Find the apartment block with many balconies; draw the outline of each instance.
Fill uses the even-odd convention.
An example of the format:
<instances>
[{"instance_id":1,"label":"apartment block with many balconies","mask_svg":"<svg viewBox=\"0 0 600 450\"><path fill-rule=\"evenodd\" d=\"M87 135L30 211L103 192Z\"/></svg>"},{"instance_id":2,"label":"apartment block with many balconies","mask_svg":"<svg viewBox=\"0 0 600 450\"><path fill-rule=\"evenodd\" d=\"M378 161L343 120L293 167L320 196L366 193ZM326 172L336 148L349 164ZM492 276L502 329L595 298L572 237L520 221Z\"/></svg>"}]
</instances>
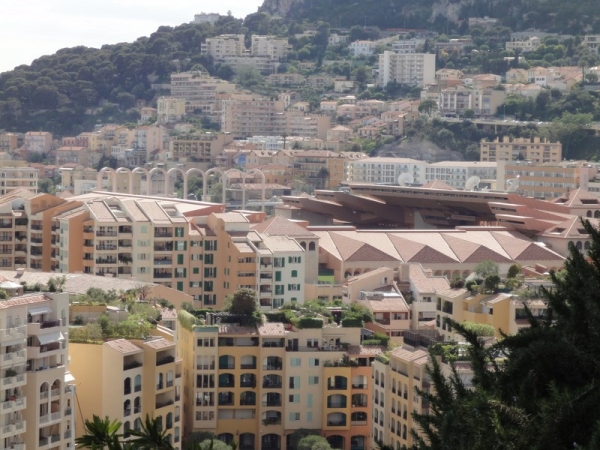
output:
<instances>
[{"instance_id":1,"label":"apartment block with many balconies","mask_svg":"<svg viewBox=\"0 0 600 450\"><path fill-rule=\"evenodd\" d=\"M0 436L3 448L23 449L28 448L44 449L74 447L74 417L72 411L74 399L74 379L68 371L68 294L45 294L37 293L13 298L0 302L0 345L2 349L0 361L0 383L3 393L2 406L0 416Z\"/></svg>"},{"instance_id":2,"label":"apartment block with many balconies","mask_svg":"<svg viewBox=\"0 0 600 450\"><path fill-rule=\"evenodd\" d=\"M77 422L77 436L84 434L84 420L91 419L93 415L119 420L123 424L120 432L128 437L128 430L140 430L147 415L158 420L175 449L181 448L183 415L181 406L182 384L182 361L176 357L175 343L162 337L155 336L143 340L114 339L101 344L73 343L70 350L73 374L81 381L78 385L78 398L77 411L82 420Z\"/></svg>"},{"instance_id":3,"label":"apartment block with many balconies","mask_svg":"<svg viewBox=\"0 0 600 450\"><path fill-rule=\"evenodd\" d=\"M232 324L201 325L187 312L179 312L177 351L185 366L184 389L185 433L196 431L211 431L227 444L235 441L244 449L280 450L291 449L289 436L299 428L319 429L335 448L365 450L369 449L371 390L371 363L383 348L376 346L360 346L361 328L345 328L334 324L324 325L320 328L303 328L281 323L267 323L256 326L240 326Z\"/></svg>"}]
</instances>

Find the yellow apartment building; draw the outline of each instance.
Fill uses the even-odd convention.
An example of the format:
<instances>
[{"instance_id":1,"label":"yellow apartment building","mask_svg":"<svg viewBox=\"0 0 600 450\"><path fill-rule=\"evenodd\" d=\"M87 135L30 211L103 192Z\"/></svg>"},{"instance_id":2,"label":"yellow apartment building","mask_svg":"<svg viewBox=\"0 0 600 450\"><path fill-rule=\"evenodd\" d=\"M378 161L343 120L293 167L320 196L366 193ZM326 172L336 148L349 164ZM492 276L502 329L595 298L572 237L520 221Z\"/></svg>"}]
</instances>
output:
<instances>
[{"instance_id":1,"label":"yellow apartment building","mask_svg":"<svg viewBox=\"0 0 600 450\"><path fill-rule=\"evenodd\" d=\"M541 319L545 317L547 309L547 303L539 299L531 300L521 300L510 294L481 294L473 295L465 289L453 289L438 294L437 305L436 330L447 340L457 340L458 336L447 323L447 319L451 319L459 323L466 321L492 325L496 331L496 337L500 339L501 333L516 334L521 328L530 326L524 305L528 306L534 317Z\"/></svg>"},{"instance_id":2,"label":"yellow apartment building","mask_svg":"<svg viewBox=\"0 0 600 450\"><path fill-rule=\"evenodd\" d=\"M0 167L0 195L4 195L19 188L25 188L35 193L38 191L38 172L36 169L28 167Z\"/></svg>"},{"instance_id":3,"label":"yellow apartment building","mask_svg":"<svg viewBox=\"0 0 600 450\"><path fill-rule=\"evenodd\" d=\"M162 337L154 336L144 340L117 339L95 344L71 343L69 353L72 365L72 372L79 381L77 389L78 401L76 406L77 414L76 437L84 435L84 420L91 420L93 415L119 420L123 425L121 431L126 437L129 429L139 430L147 415L159 421L175 449L181 449L183 415L181 406L182 384L182 361L176 357L176 344Z\"/></svg>"},{"instance_id":4,"label":"yellow apartment building","mask_svg":"<svg viewBox=\"0 0 600 450\"><path fill-rule=\"evenodd\" d=\"M0 384L4 392L0 422L2 448L22 450L26 448L45 449L74 447L74 416L72 412L75 392L74 380L69 371L68 346L68 294L49 294L37 293L13 298L0 302L0 344L2 348L2 357L0 361Z\"/></svg>"},{"instance_id":5,"label":"yellow apartment building","mask_svg":"<svg viewBox=\"0 0 600 450\"><path fill-rule=\"evenodd\" d=\"M562 144L559 142L553 143L539 137L534 137L533 139L523 138L511 138L505 135L501 140L497 138L493 141L482 140L480 143L480 160L489 162L500 161L507 161L526 160L537 164L546 163L558 163L562 161Z\"/></svg>"},{"instance_id":6,"label":"yellow apartment building","mask_svg":"<svg viewBox=\"0 0 600 450\"><path fill-rule=\"evenodd\" d=\"M7 152L11 153L18 148L19 136L13 133L0 133L0 152Z\"/></svg>"},{"instance_id":7,"label":"yellow apartment building","mask_svg":"<svg viewBox=\"0 0 600 450\"><path fill-rule=\"evenodd\" d=\"M282 323L271 323L250 327L227 324L203 325L187 312L179 312L177 355L184 361L183 375L185 420L184 433L196 431L210 431L227 443L235 442L243 449L283 450L289 447L288 437L299 428L319 429L335 448L364 450L372 448L368 439L370 432L371 372L370 365L382 348L360 346L361 328L345 328L332 324L317 328L298 328Z\"/></svg>"},{"instance_id":8,"label":"yellow apartment building","mask_svg":"<svg viewBox=\"0 0 600 450\"><path fill-rule=\"evenodd\" d=\"M184 162L203 163L202 169L207 170L217 155L221 154L225 146L233 141L233 136L219 133L217 134L210 134L207 133L184 139L174 139L169 142L169 152L172 159L176 161Z\"/></svg>"}]
</instances>

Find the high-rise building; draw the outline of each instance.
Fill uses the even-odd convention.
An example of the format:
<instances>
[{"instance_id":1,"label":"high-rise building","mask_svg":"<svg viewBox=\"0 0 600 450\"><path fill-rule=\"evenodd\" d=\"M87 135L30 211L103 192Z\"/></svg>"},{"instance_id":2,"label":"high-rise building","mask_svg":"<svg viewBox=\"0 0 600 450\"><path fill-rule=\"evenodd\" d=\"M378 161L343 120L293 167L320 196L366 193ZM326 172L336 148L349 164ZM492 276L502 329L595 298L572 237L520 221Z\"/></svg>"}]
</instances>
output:
<instances>
[{"instance_id":1,"label":"high-rise building","mask_svg":"<svg viewBox=\"0 0 600 450\"><path fill-rule=\"evenodd\" d=\"M360 346L361 327L349 328L331 324L315 326L320 320L310 319L302 329L302 319L297 327L282 323L270 323L249 327L228 324L212 325L199 325L189 313L179 312L177 355L184 361L184 406L185 415L184 433L196 431L210 431L226 442L236 441L241 448L255 448L279 450L290 448L289 439L292 433L300 428L318 430L336 448L347 450L369 450L371 390L371 362L384 350L378 346Z\"/></svg>"},{"instance_id":2,"label":"high-rise building","mask_svg":"<svg viewBox=\"0 0 600 450\"><path fill-rule=\"evenodd\" d=\"M69 294L49 294L37 293L13 298L0 302L0 312L2 357L0 362L1 380L4 398L0 415L0 422L3 448L23 449L28 448L74 448L74 421L73 408L75 386L73 378L69 372L68 343L68 318Z\"/></svg>"},{"instance_id":3,"label":"high-rise building","mask_svg":"<svg viewBox=\"0 0 600 450\"><path fill-rule=\"evenodd\" d=\"M378 86L385 87L388 83L393 81L402 84L423 87L428 84L433 83L435 79L435 54L413 53L395 53L391 51L386 51L379 55L379 65Z\"/></svg>"},{"instance_id":4,"label":"high-rise building","mask_svg":"<svg viewBox=\"0 0 600 450\"><path fill-rule=\"evenodd\" d=\"M182 361L176 357L175 343L162 337L155 336L142 340L113 339L102 344L72 343L70 350L72 372L78 381L77 424L76 430L77 438L85 433L83 423L94 415L120 421L123 425L119 432L128 436L128 430L140 430L146 416L159 420L175 450L181 448L183 415L181 406L182 384Z\"/></svg>"}]
</instances>

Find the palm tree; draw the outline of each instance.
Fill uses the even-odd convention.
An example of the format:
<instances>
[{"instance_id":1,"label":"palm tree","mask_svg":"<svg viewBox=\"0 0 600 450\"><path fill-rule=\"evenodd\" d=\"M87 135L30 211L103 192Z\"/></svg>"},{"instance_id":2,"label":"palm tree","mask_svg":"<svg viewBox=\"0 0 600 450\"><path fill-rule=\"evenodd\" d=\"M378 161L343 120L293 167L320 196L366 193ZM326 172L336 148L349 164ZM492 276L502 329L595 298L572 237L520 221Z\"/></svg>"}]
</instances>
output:
<instances>
[{"instance_id":1,"label":"palm tree","mask_svg":"<svg viewBox=\"0 0 600 450\"><path fill-rule=\"evenodd\" d=\"M103 420L94 414L92 421L86 420L84 426L86 434L76 439L76 444L81 447L96 450L101 450L105 449L112 450L121 450L119 439L122 436L117 433L121 426L121 423L117 420L112 421L107 417Z\"/></svg>"},{"instance_id":2,"label":"palm tree","mask_svg":"<svg viewBox=\"0 0 600 450\"><path fill-rule=\"evenodd\" d=\"M171 444L166 430L163 430L161 425L157 419L151 419L148 414L141 426L141 430L130 430L130 436L137 437L129 441L135 448L143 450L173 450L174 448Z\"/></svg>"}]
</instances>

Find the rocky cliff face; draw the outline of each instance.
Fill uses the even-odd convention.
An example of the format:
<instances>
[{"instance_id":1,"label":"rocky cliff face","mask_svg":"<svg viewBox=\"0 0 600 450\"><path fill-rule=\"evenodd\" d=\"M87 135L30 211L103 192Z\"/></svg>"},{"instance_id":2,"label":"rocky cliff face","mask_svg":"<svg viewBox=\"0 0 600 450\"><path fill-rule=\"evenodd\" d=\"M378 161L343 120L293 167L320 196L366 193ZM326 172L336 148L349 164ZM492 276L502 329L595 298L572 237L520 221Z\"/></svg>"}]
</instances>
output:
<instances>
[{"instance_id":1,"label":"rocky cliff face","mask_svg":"<svg viewBox=\"0 0 600 450\"><path fill-rule=\"evenodd\" d=\"M260 9L260 10L268 13L273 16L287 17L289 14L293 6L303 3L303 0L264 0L263 4Z\"/></svg>"}]
</instances>

